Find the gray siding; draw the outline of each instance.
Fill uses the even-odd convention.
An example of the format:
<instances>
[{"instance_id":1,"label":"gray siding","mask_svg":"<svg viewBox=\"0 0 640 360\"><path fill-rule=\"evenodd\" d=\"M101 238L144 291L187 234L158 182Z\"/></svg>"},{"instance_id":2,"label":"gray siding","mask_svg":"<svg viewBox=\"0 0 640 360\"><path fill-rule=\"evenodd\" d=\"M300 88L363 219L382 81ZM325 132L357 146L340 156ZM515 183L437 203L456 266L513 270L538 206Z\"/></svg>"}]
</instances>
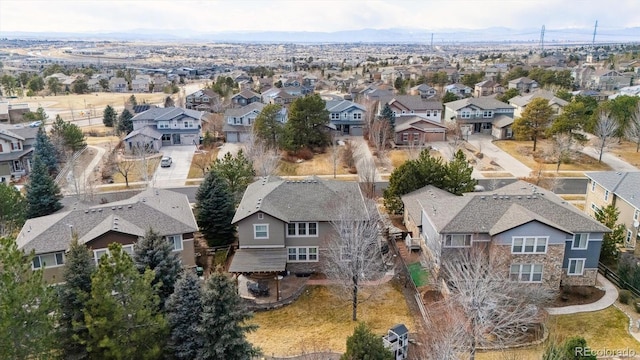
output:
<instances>
[{"instance_id":1,"label":"gray siding","mask_svg":"<svg viewBox=\"0 0 640 360\"><path fill-rule=\"evenodd\" d=\"M335 233L331 224L327 222L318 222L318 236L310 237L292 237L286 236L285 243L287 247L302 246L322 246L325 244L325 240ZM286 224L284 224L285 228L285 235L286 233Z\"/></svg>"},{"instance_id":2,"label":"gray siding","mask_svg":"<svg viewBox=\"0 0 640 360\"><path fill-rule=\"evenodd\" d=\"M285 223L278 219L263 213L256 213L238 222L237 226L240 248L247 247L285 247ZM254 224L268 224L269 238L267 239L254 239ZM258 214L264 214L264 219L258 219Z\"/></svg>"},{"instance_id":3,"label":"gray siding","mask_svg":"<svg viewBox=\"0 0 640 360\"><path fill-rule=\"evenodd\" d=\"M539 222L533 221L493 236L494 244L503 245L512 245L512 237L517 236L549 236L548 243L550 245L564 245L568 234L564 232Z\"/></svg>"},{"instance_id":4,"label":"gray siding","mask_svg":"<svg viewBox=\"0 0 640 360\"><path fill-rule=\"evenodd\" d=\"M571 249L573 237L567 239L565 249L565 254L562 267L564 269L568 268L568 263L570 258L586 258L585 265L585 269L590 268L597 269L601 249L603 233L591 233L589 237L588 247L584 250L579 250Z\"/></svg>"}]
</instances>

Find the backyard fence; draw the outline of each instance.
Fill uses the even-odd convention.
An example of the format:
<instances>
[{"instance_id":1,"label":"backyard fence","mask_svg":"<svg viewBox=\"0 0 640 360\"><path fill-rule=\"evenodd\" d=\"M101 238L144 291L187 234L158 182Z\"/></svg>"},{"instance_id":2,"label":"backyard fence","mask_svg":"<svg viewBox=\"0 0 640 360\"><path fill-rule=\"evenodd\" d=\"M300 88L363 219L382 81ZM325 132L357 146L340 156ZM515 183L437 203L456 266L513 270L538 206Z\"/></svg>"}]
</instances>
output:
<instances>
[{"instance_id":1,"label":"backyard fence","mask_svg":"<svg viewBox=\"0 0 640 360\"><path fill-rule=\"evenodd\" d=\"M414 282L412 278L408 267L405 261L401 255L400 257L400 251L399 251L395 236L391 235L393 236L388 236L388 240L394 252L400 260L401 264L401 272L405 280L405 287L409 282L414 294L414 298L421 313L422 320L425 327L428 323L427 314L421 295Z\"/></svg>"},{"instance_id":2,"label":"backyard fence","mask_svg":"<svg viewBox=\"0 0 640 360\"><path fill-rule=\"evenodd\" d=\"M598 270L600 274L601 274L619 288L621 289L625 289L631 292L636 298L640 298L640 290L639 290L629 283L621 279L619 275L614 271L609 268L605 265L599 261L598 266Z\"/></svg>"}]
</instances>

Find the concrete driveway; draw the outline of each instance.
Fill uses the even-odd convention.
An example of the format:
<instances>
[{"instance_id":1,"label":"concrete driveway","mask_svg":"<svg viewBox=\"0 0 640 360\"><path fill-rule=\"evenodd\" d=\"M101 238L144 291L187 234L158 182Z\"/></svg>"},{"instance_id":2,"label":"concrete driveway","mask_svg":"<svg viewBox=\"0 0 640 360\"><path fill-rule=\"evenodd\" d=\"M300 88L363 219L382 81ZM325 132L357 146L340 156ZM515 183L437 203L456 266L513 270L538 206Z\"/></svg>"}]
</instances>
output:
<instances>
[{"instance_id":1,"label":"concrete driveway","mask_svg":"<svg viewBox=\"0 0 640 360\"><path fill-rule=\"evenodd\" d=\"M244 145L240 143L224 143L219 149L219 151L217 155L217 159L223 160L225 154L230 152L232 156L235 156L241 148L244 152Z\"/></svg>"},{"instance_id":2,"label":"concrete driveway","mask_svg":"<svg viewBox=\"0 0 640 360\"><path fill-rule=\"evenodd\" d=\"M192 145L184 145L180 146L163 146L160 152L163 154L163 157L167 156L172 158L172 163L170 167L158 167L155 173L152 182L152 186L160 188L166 188L178 186L184 186L185 182L187 179L191 163L196 147Z\"/></svg>"},{"instance_id":3,"label":"concrete driveway","mask_svg":"<svg viewBox=\"0 0 640 360\"><path fill-rule=\"evenodd\" d=\"M509 154L492 143L493 139L492 135L480 134L471 134L469 138L468 142L477 148L482 148L483 153L491 158L506 171L519 178L522 177L528 177L532 170L526 166Z\"/></svg>"}]
</instances>

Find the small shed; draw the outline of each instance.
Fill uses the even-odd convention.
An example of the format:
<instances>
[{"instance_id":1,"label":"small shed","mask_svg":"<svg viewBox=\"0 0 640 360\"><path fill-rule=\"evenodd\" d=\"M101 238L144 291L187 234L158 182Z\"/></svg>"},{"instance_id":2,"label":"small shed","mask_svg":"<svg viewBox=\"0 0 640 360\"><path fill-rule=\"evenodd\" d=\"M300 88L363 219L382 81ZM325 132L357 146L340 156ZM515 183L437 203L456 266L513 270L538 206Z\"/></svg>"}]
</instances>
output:
<instances>
[{"instance_id":1,"label":"small shed","mask_svg":"<svg viewBox=\"0 0 640 360\"><path fill-rule=\"evenodd\" d=\"M393 352L395 360L403 360L407 358L408 352L408 338L409 332L407 328L404 324L397 324L388 330L388 334L383 337L383 342L386 348L390 349Z\"/></svg>"}]
</instances>

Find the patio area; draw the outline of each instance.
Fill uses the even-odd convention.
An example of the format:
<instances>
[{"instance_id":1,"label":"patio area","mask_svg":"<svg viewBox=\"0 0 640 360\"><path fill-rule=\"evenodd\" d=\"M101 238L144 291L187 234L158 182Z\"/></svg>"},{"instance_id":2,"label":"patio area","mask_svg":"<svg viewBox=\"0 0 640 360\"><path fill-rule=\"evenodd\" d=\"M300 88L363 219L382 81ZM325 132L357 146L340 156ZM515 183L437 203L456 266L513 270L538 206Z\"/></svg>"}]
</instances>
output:
<instances>
[{"instance_id":1,"label":"patio area","mask_svg":"<svg viewBox=\"0 0 640 360\"><path fill-rule=\"evenodd\" d=\"M238 287L239 295L250 304L256 304L255 309L267 309L274 308L288 304L297 298L302 292L308 281L309 277L298 277L292 274L283 277L278 281L275 274L257 274L255 275L237 275ZM258 294L250 292L248 285L251 283L259 283L262 294ZM268 295L265 294L264 289L268 289Z\"/></svg>"}]
</instances>

